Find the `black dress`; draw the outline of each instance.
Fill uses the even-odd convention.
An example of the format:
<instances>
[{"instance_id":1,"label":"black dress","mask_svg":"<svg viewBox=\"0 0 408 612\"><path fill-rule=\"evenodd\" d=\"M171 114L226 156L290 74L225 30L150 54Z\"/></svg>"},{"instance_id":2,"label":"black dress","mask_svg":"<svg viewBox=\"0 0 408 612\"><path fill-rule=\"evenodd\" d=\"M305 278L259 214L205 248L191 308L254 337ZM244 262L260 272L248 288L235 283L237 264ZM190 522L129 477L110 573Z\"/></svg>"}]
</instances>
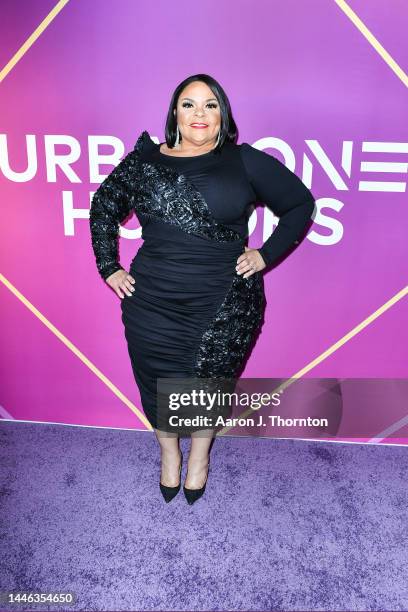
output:
<instances>
[{"instance_id":1,"label":"black dress","mask_svg":"<svg viewBox=\"0 0 408 612\"><path fill-rule=\"evenodd\" d=\"M90 212L91 239L98 270L103 279L119 269L117 240L119 225L134 210L142 227L142 244L131 263L129 273L135 278L134 293L121 299L122 318L132 368L140 393L144 412L152 427L162 428L157 415L157 378L234 378L242 366L252 340L260 326L266 302L263 283L263 271L255 273L245 279L236 273L237 258L243 253L248 232L247 223L252 203L263 202L279 217L278 226L259 250L268 268L294 244L303 233L311 217L315 202L312 194L299 178L276 158L247 144L226 143L220 152L213 151L193 157L178 157L162 154L145 129L140 135L134 147L102 183L94 194Z\"/></svg>"}]
</instances>

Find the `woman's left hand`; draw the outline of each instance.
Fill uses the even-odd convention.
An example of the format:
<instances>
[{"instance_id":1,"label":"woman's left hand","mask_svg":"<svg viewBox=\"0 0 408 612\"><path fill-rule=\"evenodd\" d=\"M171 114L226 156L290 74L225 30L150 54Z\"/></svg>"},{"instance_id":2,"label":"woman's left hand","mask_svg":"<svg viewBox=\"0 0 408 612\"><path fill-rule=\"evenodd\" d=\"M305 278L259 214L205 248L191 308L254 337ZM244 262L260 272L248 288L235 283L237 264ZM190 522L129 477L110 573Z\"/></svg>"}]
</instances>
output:
<instances>
[{"instance_id":1,"label":"woman's left hand","mask_svg":"<svg viewBox=\"0 0 408 612\"><path fill-rule=\"evenodd\" d=\"M260 271L266 267L266 265L261 255L257 249L252 249L245 246L245 252L238 257L237 262L236 270L238 274L243 274L243 278L247 278L256 272Z\"/></svg>"}]
</instances>

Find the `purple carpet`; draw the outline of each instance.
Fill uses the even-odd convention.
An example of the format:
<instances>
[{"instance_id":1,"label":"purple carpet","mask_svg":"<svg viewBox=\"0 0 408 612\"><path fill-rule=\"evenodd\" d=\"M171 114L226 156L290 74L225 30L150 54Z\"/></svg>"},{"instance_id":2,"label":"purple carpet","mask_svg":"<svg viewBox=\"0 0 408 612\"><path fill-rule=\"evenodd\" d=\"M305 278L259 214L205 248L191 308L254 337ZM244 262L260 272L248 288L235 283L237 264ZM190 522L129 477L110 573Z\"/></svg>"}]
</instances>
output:
<instances>
[{"instance_id":1,"label":"purple carpet","mask_svg":"<svg viewBox=\"0 0 408 612\"><path fill-rule=\"evenodd\" d=\"M3 610L201 610L278 610L408 610L408 496L407 492L408 456L407 448L275 439L218 437L211 452L211 467L206 492L196 504L188 506L182 491L167 505L159 493L159 448L154 433L4 421L0 422L1 460L1 591L72 592L77 596L75 605L1 604ZM189 439L181 439L185 475Z\"/></svg>"}]
</instances>

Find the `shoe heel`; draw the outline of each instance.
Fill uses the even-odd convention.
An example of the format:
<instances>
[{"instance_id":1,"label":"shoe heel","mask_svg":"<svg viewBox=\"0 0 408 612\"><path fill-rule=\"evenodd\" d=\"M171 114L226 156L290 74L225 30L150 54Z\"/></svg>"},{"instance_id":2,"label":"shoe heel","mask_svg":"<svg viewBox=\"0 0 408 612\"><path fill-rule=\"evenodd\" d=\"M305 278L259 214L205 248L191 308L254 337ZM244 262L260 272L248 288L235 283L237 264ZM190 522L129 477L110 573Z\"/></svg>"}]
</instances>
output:
<instances>
[{"instance_id":1,"label":"shoe heel","mask_svg":"<svg viewBox=\"0 0 408 612\"><path fill-rule=\"evenodd\" d=\"M210 469L210 468L209 464L208 467L207 476L204 484L202 488L196 489L190 489L186 487L183 484L183 491L186 499L189 505L191 505L197 501L203 495L205 491Z\"/></svg>"},{"instance_id":2,"label":"shoe heel","mask_svg":"<svg viewBox=\"0 0 408 612\"><path fill-rule=\"evenodd\" d=\"M168 503L177 495L180 490L181 486L181 475L183 460L183 454L180 450L181 454L180 466L179 470L180 484L174 487L165 486L160 481L159 484L160 490L164 499L165 499L166 503Z\"/></svg>"}]
</instances>

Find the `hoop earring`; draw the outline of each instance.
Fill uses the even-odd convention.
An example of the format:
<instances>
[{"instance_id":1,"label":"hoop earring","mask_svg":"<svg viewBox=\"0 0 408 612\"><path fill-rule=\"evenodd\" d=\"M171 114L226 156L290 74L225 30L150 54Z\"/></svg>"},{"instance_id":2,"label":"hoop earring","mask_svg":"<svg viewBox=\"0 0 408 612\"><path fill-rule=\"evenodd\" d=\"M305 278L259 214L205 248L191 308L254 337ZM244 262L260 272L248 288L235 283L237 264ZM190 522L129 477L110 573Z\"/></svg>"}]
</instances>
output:
<instances>
[{"instance_id":1,"label":"hoop earring","mask_svg":"<svg viewBox=\"0 0 408 612\"><path fill-rule=\"evenodd\" d=\"M174 145L175 146L177 146L179 143L180 138L180 134L178 125L177 123L176 134L176 139Z\"/></svg>"}]
</instances>

